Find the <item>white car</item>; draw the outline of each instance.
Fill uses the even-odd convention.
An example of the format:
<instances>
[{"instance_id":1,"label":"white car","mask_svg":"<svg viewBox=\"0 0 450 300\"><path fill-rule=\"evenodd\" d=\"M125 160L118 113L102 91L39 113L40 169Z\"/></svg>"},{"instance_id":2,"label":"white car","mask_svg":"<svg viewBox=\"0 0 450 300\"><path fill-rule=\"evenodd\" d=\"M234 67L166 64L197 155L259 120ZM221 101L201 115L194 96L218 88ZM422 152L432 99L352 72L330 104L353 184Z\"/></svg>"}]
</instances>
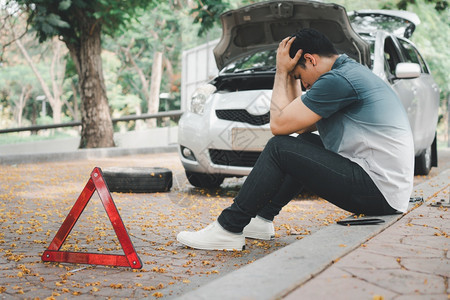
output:
<instances>
[{"instance_id":1,"label":"white car","mask_svg":"<svg viewBox=\"0 0 450 300\"><path fill-rule=\"evenodd\" d=\"M220 71L217 77L197 90L192 96L189 109L182 116L179 123L179 154L189 182L196 187L217 188L226 177L238 177L248 175L268 140L272 136L269 124L269 110L276 63L276 51L279 41L301 28L314 28L325 34L334 44L339 53L345 53L362 64L370 68L393 88L399 96L408 114L413 133L416 159L416 174L428 174L432 166L437 166L436 132L439 102L439 88L434 81L427 65L416 48L408 39L420 21L416 14L400 11L360 11L347 14L344 7L334 4L311 1L264 1L224 13L221 17L223 28L221 40L214 50L215 60Z\"/></svg>"}]
</instances>

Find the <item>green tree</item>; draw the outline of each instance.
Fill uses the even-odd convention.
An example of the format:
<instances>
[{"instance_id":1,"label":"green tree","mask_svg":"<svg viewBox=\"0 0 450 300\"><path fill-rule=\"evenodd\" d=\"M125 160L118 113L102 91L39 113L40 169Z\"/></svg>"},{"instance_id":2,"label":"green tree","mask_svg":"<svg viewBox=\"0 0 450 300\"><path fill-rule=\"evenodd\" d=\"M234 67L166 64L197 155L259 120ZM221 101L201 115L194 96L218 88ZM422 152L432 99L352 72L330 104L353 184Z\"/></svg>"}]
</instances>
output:
<instances>
[{"instance_id":1,"label":"green tree","mask_svg":"<svg viewBox=\"0 0 450 300\"><path fill-rule=\"evenodd\" d=\"M29 71L29 67L26 65L16 65L9 67L7 66L2 68L2 72L0 74L0 92L11 110L15 124L20 127L27 123L23 120L25 108L32 98L40 93L39 84L37 81L35 76Z\"/></svg>"},{"instance_id":2,"label":"green tree","mask_svg":"<svg viewBox=\"0 0 450 300\"><path fill-rule=\"evenodd\" d=\"M101 54L102 46L102 34L114 36L119 30L133 19L138 9L148 7L153 0L137 0L119 1L97 0L7 0L7 4L18 3L28 14L28 24L35 30L40 43L55 36L59 36L68 48L79 78L79 88L82 106L81 111L82 126L80 148L114 147L113 134L113 129L106 91L102 66Z\"/></svg>"},{"instance_id":3,"label":"green tree","mask_svg":"<svg viewBox=\"0 0 450 300\"><path fill-rule=\"evenodd\" d=\"M203 43L212 38L214 39L220 37L220 28L215 26L200 38L197 34L202 24L193 24L192 9L198 6L191 0L179 0L158 3L150 9L144 11L127 26L127 32L118 39L105 37L105 49L116 52L122 63L118 78L122 88L122 92L127 95L124 99L133 98L137 96L141 99L140 111L136 111L137 115L143 112L154 113L158 111L159 94L163 93L169 97L159 103L159 109L179 109L181 61L181 54L184 49L188 49ZM147 123L151 126L155 126L155 123ZM119 104L115 100L115 105Z\"/></svg>"},{"instance_id":4,"label":"green tree","mask_svg":"<svg viewBox=\"0 0 450 300\"><path fill-rule=\"evenodd\" d=\"M161 89L169 90L168 85L173 84L174 79L173 66L178 60L177 52L180 53L181 41L179 26L177 17L180 13L180 9L176 8L173 3L161 2L151 10L143 12L141 16L132 21L128 29L127 34L122 36L122 38L116 41L114 46L123 64L120 73L120 79L125 91L141 96L142 101L142 109L147 108L147 113L154 113L158 112L159 104L159 97ZM156 119L149 120L148 124L152 127L156 127ZM162 76L164 69L167 76Z\"/></svg>"},{"instance_id":5,"label":"green tree","mask_svg":"<svg viewBox=\"0 0 450 300\"><path fill-rule=\"evenodd\" d=\"M220 15L229 9L230 5L228 1L218 0L197 0L197 6L191 9L191 13L194 17L194 23L198 23L202 25L199 29L198 34L200 36L204 35L204 34L220 22Z\"/></svg>"},{"instance_id":6,"label":"green tree","mask_svg":"<svg viewBox=\"0 0 450 300\"><path fill-rule=\"evenodd\" d=\"M195 6L190 10L190 14L194 19L194 23L197 23L201 25L198 29L198 36L203 36L209 31L217 26L220 26L220 15L225 12L231 9L235 9L259 1L253 0L195 0Z\"/></svg>"}]
</instances>

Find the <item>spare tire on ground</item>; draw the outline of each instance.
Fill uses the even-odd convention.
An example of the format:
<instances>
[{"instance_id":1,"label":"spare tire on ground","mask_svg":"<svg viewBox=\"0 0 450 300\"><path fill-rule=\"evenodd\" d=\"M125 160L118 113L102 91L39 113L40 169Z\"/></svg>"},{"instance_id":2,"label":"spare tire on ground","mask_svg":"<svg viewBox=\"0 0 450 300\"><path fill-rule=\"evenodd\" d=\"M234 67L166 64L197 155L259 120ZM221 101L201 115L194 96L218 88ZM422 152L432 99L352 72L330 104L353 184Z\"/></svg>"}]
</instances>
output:
<instances>
[{"instance_id":1,"label":"spare tire on ground","mask_svg":"<svg viewBox=\"0 0 450 300\"><path fill-rule=\"evenodd\" d=\"M166 192L170 190L172 186L172 173L169 169L157 167L111 167L103 170L103 175L110 192L140 193L162 192Z\"/></svg>"}]
</instances>

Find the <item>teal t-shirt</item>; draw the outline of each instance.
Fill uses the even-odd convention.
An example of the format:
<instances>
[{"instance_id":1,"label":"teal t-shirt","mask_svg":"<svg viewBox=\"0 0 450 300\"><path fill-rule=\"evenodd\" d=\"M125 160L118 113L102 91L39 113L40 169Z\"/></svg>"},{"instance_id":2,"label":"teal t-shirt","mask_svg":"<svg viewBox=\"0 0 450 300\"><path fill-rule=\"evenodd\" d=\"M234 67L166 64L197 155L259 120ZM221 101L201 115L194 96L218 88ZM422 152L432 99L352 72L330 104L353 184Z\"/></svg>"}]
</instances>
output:
<instances>
[{"instance_id":1,"label":"teal t-shirt","mask_svg":"<svg viewBox=\"0 0 450 300\"><path fill-rule=\"evenodd\" d=\"M366 67L351 59L346 55L341 55L333 65L332 70L322 75L302 97L303 104L323 118L316 124L325 148L337 153L359 164L369 175L392 207L402 212L406 212L413 186L414 166L414 146L410 127L407 115L398 97L391 87Z\"/></svg>"}]
</instances>

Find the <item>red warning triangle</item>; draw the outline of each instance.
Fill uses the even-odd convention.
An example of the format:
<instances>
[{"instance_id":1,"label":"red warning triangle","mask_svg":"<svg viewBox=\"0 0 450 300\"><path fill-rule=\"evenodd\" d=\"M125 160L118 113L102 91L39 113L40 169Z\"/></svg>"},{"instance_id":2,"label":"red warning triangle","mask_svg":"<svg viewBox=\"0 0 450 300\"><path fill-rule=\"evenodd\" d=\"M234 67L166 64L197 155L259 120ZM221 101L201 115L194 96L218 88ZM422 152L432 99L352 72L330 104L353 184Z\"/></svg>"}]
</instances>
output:
<instances>
[{"instance_id":1,"label":"red warning triangle","mask_svg":"<svg viewBox=\"0 0 450 300\"><path fill-rule=\"evenodd\" d=\"M42 261L55 262L61 262L113 266L130 267L134 269L138 269L142 268L142 263L135 250L107 186L100 168L95 167L92 172L89 180L46 251L42 254ZM60 251L59 250L69 234L91 198L96 189L124 252L126 255L103 254L78 252Z\"/></svg>"}]
</instances>

